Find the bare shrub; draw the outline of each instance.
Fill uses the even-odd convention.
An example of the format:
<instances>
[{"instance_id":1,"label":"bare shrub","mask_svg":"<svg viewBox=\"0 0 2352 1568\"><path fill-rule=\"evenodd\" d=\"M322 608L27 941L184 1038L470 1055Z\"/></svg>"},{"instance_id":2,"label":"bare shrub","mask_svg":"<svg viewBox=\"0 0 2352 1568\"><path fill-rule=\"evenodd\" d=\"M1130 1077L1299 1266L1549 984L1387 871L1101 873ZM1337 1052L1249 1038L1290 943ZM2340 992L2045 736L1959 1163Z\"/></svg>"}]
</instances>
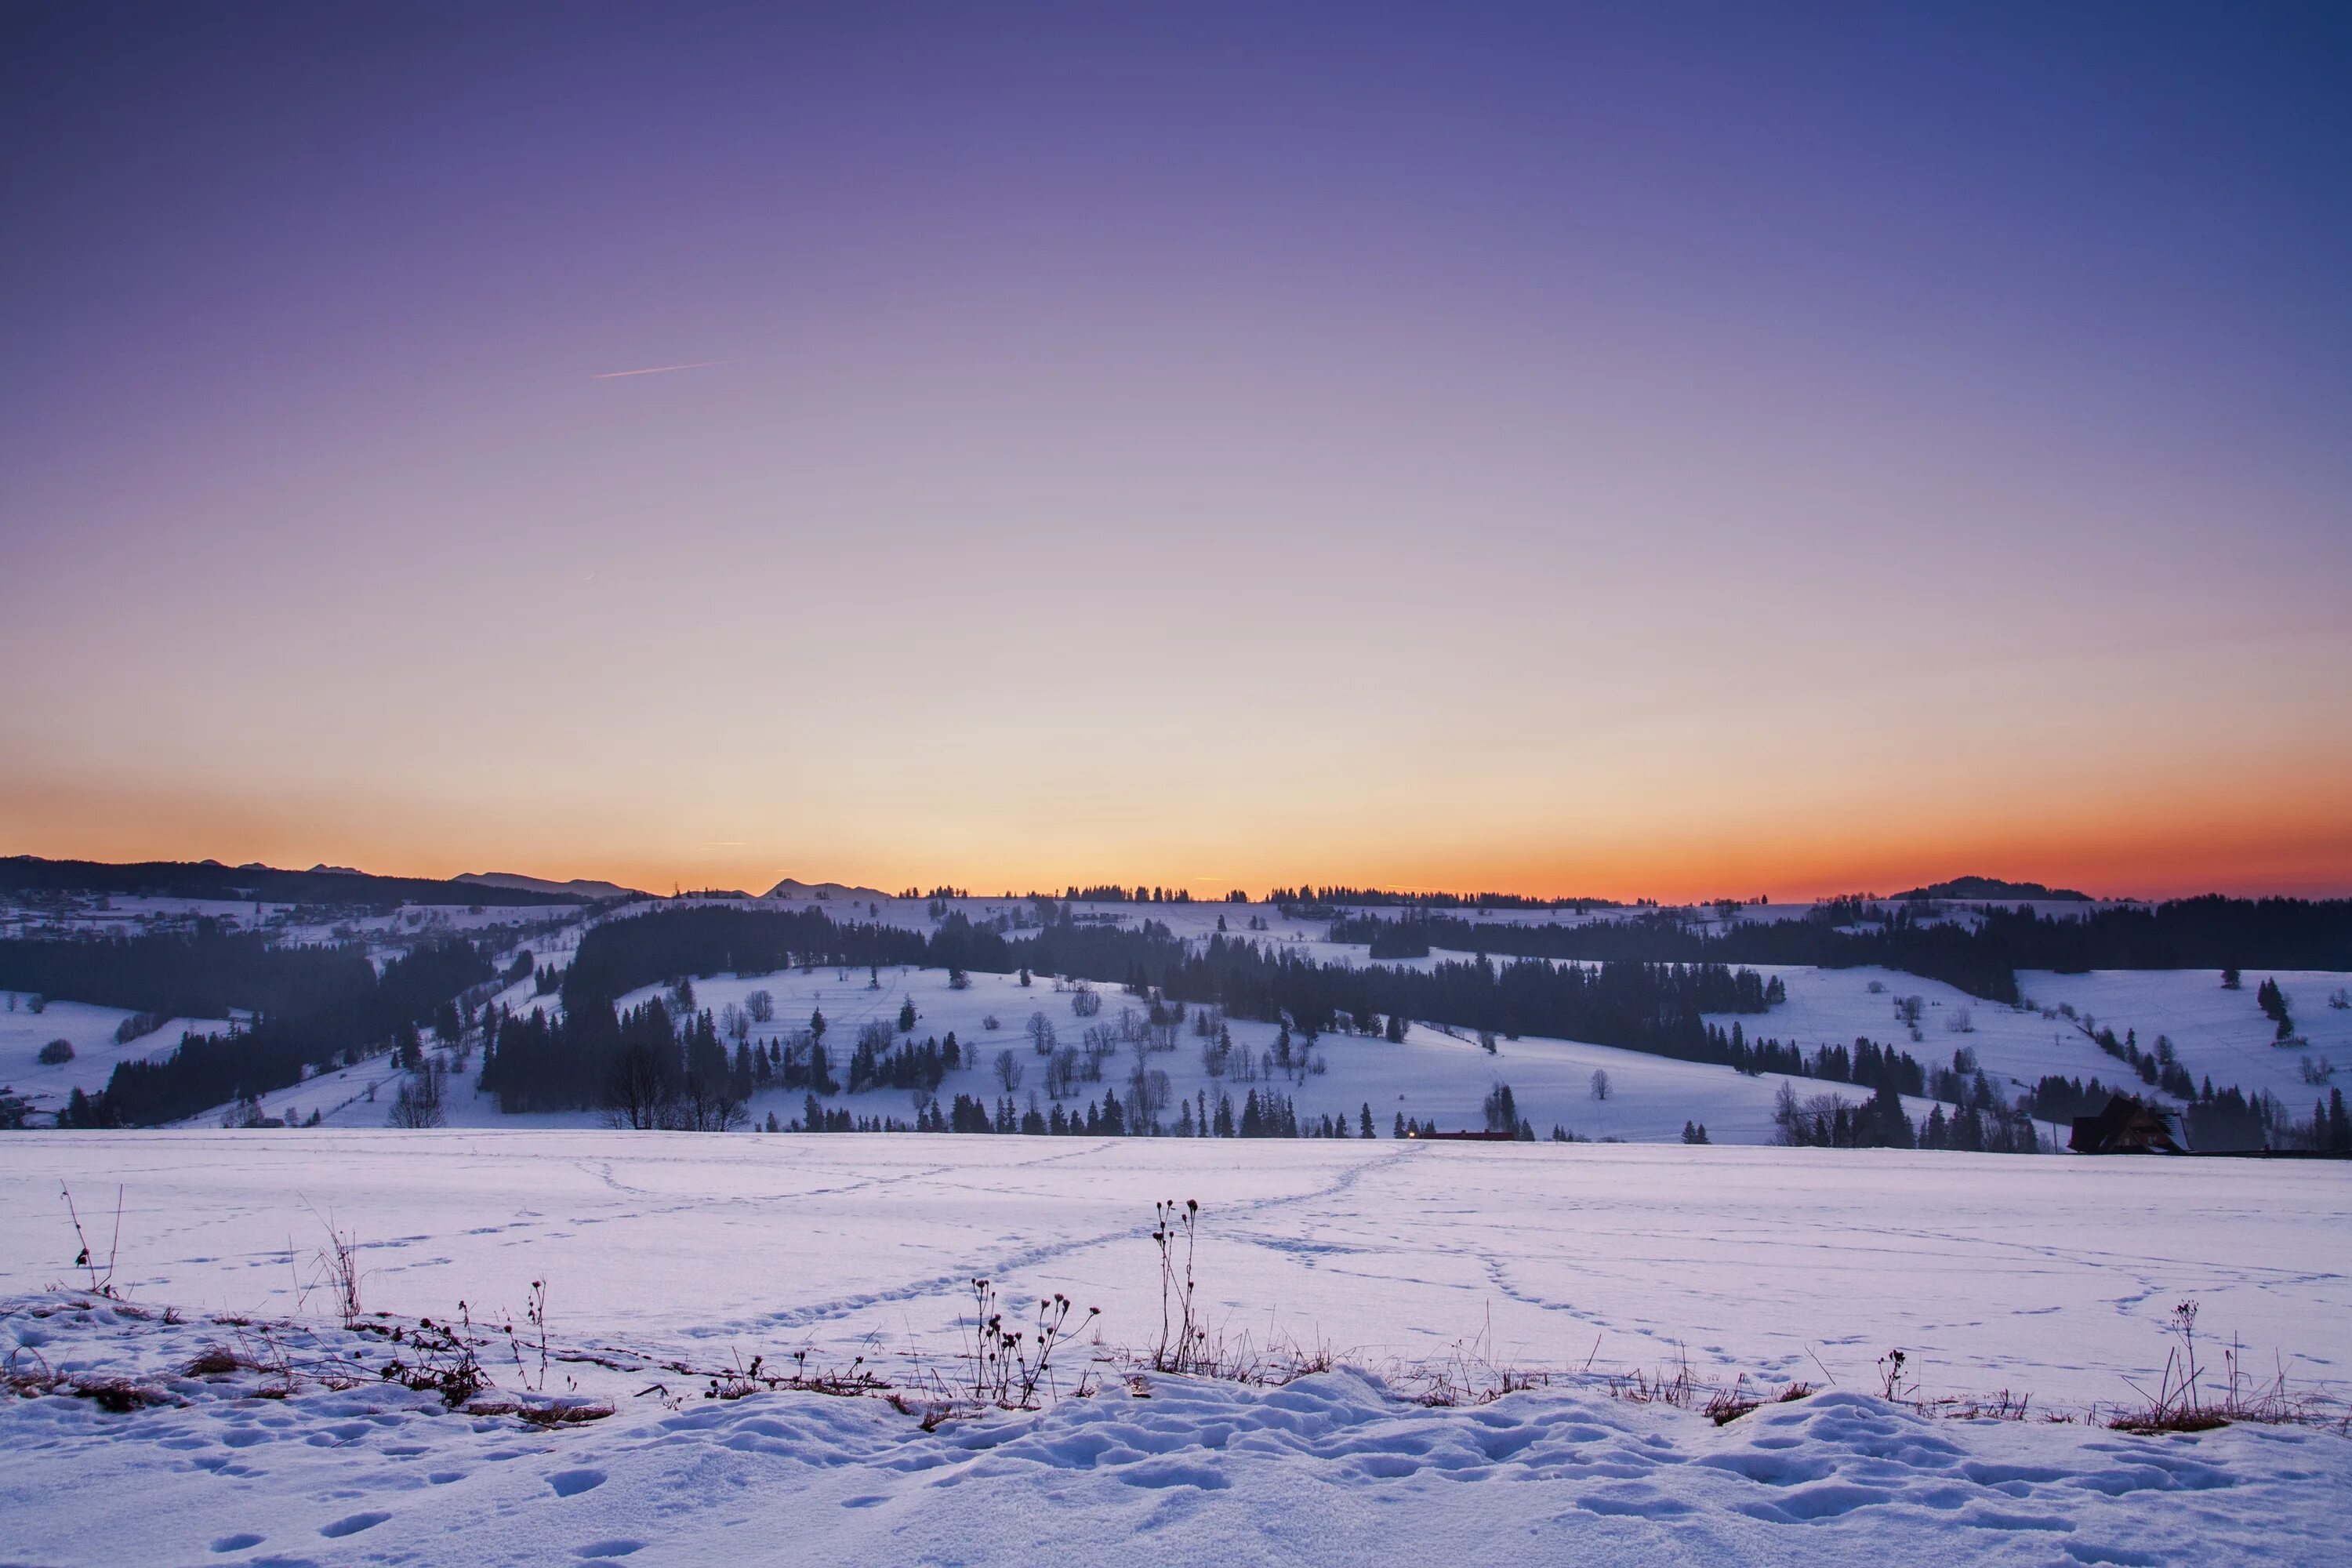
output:
<instances>
[{"instance_id":1,"label":"bare shrub","mask_svg":"<svg viewBox=\"0 0 2352 1568\"><path fill-rule=\"evenodd\" d=\"M405 1343L405 1356L394 1355L380 1371L381 1377L416 1391L436 1393L449 1409L457 1409L491 1384L491 1379L478 1361L474 1342L456 1326L421 1318L412 1331L394 1331L394 1342Z\"/></svg>"},{"instance_id":2,"label":"bare shrub","mask_svg":"<svg viewBox=\"0 0 2352 1568\"><path fill-rule=\"evenodd\" d=\"M68 1187L61 1182L60 1187L79 1247L75 1267L85 1270L88 1276L87 1289L92 1293L111 1300L121 1300L113 1280L119 1246L123 1189L118 1185L118 1201L109 1254L103 1272L99 1269Z\"/></svg>"},{"instance_id":3,"label":"bare shrub","mask_svg":"<svg viewBox=\"0 0 2352 1568\"><path fill-rule=\"evenodd\" d=\"M204 1348L184 1369L184 1375L191 1377L204 1377L226 1374L247 1369L251 1364L224 1345L213 1344Z\"/></svg>"},{"instance_id":4,"label":"bare shrub","mask_svg":"<svg viewBox=\"0 0 2352 1568\"><path fill-rule=\"evenodd\" d=\"M1007 1324L997 1302L992 1282L984 1278L972 1279L976 1315L969 1341L970 1388L973 1399L1006 1409L1037 1409L1043 1394L1051 1395L1052 1360L1059 1346L1099 1315L1099 1309L1090 1309L1074 1328L1068 1321L1074 1306L1061 1292L1039 1302L1033 1326L1024 1330Z\"/></svg>"},{"instance_id":5,"label":"bare shrub","mask_svg":"<svg viewBox=\"0 0 2352 1568\"><path fill-rule=\"evenodd\" d=\"M357 1260L359 1247L355 1234L340 1229L330 1215L321 1215L313 1208L312 1213L325 1233L326 1242L310 1255L311 1279L306 1289L325 1289L339 1318L346 1331L356 1328L363 1316L362 1305L362 1270Z\"/></svg>"},{"instance_id":6,"label":"bare shrub","mask_svg":"<svg viewBox=\"0 0 2352 1568\"><path fill-rule=\"evenodd\" d=\"M1150 1236L1159 1250L1163 1323L1150 1363L1155 1372L1176 1373L1208 1370L1206 1331L1197 1319L1195 1308L1195 1255L1199 1211L1198 1200L1187 1199L1181 1208L1171 1199L1156 1205L1156 1225ZM1180 1264L1176 1255L1180 1238L1183 1254Z\"/></svg>"}]
</instances>

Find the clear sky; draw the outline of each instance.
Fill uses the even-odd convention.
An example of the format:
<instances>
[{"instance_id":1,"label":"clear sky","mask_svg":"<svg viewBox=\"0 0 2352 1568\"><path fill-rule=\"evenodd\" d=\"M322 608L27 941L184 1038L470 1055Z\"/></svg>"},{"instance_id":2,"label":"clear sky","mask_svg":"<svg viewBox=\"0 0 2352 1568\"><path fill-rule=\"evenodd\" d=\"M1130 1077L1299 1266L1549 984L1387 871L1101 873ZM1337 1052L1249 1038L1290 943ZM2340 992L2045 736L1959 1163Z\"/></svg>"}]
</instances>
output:
<instances>
[{"instance_id":1,"label":"clear sky","mask_svg":"<svg viewBox=\"0 0 2352 1568\"><path fill-rule=\"evenodd\" d=\"M2130 891L2352 889L2352 13L2346 5L723 6L0 6L0 852L481 870L762 888L779 876L1024 888L1107 878L1216 889L1303 880L1671 897L1883 889L1970 871Z\"/></svg>"}]
</instances>

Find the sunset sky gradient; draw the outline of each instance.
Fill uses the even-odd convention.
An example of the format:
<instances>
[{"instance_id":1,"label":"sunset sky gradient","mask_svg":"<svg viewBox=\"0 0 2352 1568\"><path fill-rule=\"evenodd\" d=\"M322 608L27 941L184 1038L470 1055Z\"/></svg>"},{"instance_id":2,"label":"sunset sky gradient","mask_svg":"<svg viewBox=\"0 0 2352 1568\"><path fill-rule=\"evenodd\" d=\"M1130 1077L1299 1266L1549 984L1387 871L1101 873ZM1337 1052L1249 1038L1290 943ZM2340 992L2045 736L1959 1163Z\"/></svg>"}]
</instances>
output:
<instances>
[{"instance_id":1,"label":"sunset sky gradient","mask_svg":"<svg viewBox=\"0 0 2352 1568\"><path fill-rule=\"evenodd\" d=\"M762 889L779 877L1017 889L1114 878L1215 890L1306 880L1623 896L1805 895L1980 872L2131 892L2352 889L2352 10L2342 6L7 6L0 37L0 853L339 863L413 875L488 869Z\"/></svg>"}]
</instances>

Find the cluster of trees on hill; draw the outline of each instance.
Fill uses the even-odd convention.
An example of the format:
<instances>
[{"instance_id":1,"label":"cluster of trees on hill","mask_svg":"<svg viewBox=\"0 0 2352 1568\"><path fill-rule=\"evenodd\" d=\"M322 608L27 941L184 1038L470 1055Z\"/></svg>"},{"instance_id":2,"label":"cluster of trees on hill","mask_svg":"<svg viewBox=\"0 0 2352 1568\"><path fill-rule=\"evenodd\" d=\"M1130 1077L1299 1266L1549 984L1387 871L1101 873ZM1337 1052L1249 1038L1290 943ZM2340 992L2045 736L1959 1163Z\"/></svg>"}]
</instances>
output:
<instances>
[{"instance_id":1,"label":"cluster of trees on hill","mask_svg":"<svg viewBox=\"0 0 2352 1568\"><path fill-rule=\"evenodd\" d=\"M461 937L425 942L387 963L380 973L358 947L265 948L257 937L187 937L154 936L117 942L0 943L5 947L53 947L86 949L95 990L172 997L154 1010L179 1013L257 1009L252 1025L216 1034L184 1034L176 1048L159 1059L118 1062L104 1090L93 1097L76 1089L59 1116L61 1126L152 1126L191 1116L225 1102L252 1099L300 1081L305 1068L340 1066L387 1049L415 1050L421 1028L453 1033L462 1028L455 998L495 974L488 955ZM56 973L69 971L76 961L64 954L44 954L26 962ZM137 1002L89 996L106 1005L131 1006ZM200 1009L184 1005L200 996L207 1005Z\"/></svg>"},{"instance_id":2,"label":"cluster of trees on hill","mask_svg":"<svg viewBox=\"0 0 2352 1568\"><path fill-rule=\"evenodd\" d=\"M1391 952L1446 950L1559 959L1843 966L1876 964L1939 980L1977 996L2009 1004L2018 1000L2017 969L2077 973L2094 969L2352 968L2352 900L2247 900L2206 896L2157 905L2088 910L2080 916L2040 915L2029 907L1988 907L1971 927L1904 904L1887 911L1855 900L1820 905L1804 919L1701 927L1664 912L1580 926L1492 924L1433 912L1394 921L1366 915L1339 920L1330 930L1334 942L1384 943Z\"/></svg>"},{"instance_id":3,"label":"cluster of trees on hill","mask_svg":"<svg viewBox=\"0 0 2352 1568\"><path fill-rule=\"evenodd\" d=\"M1057 1100L1047 1110L1032 1102L1024 1111L1009 1094L991 1100L960 1092L945 1109L933 1100L919 1107L911 1122L889 1117L858 1116L847 1108L833 1109L809 1096L801 1117L782 1123L771 1117L766 1131L793 1132L902 1131L1054 1136L1118 1136L1149 1134L1187 1138L1375 1138L1369 1105L1364 1106L1353 1130L1347 1115L1300 1118L1288 1096L1270 1089L1248 1091L1238 1109L1230 1095L1222 1093L1213 1107L1203 1092L1181 1104L1173 1122L1139 1123L1116 1094L1066 1110ZM1401 1118L1396 1136L1406 1136Z\"/></svg>"},{"instance_id":4,"label":"cluster of trees on hill","mask_svg":"<svg viewBox=\"0 0 2352 1568\"><path fill-rule=\"evenodd\" d=\"M1103 884L1082 887L1073 885L1066 890L1065 901L1075 902L1192 903L1193 900L1189 889L1138 885L1131 889L1119 884ZM1031 900L1041 901L1038 897L1033 894Z\"/></svg>"},{"instance_id":5,"label":"cluster of trees on hill","mask_svg":"<svg viewBox=\"0 0 2352 1568\"><path fill-rule=\"evenodd\" d=\"M1725 1049L1717 1059L1751 1077L1770 1073L1820 1079L1915 1096L1935 1095L1958 1099L1957 1092L1949 1092L1948 1074L1940 1070L1933 1076L1911 1053L1857 1036L1852 1047L1823 1045L1809 1053L1794 1043L1783 1044L1774 1037L1750 1042L1736 1019L1727 1031L1720 1031Z\"/></svg>"},{"instance_id":6,"label":"cluster of trees on hill","mask_svg":"<svg viewBox=\"0 0 2352 1568\"><path fill-rule=\"evenodd\" d=\"M904 964L994 973L1030 971L1124 984L1139 994L1155 990L1171 1000L1220 1005L1233 1016L1286 1024L1310 1037L1342 1029L1378 1034L1389 1017L1423 1019L1508 1037L1537 1035L1575 1038L1696 1060L1731 1061L1729 1037L1701 1016L1709 1013L1762 1014L1773 1002L1779 982L1716 963L1605 963L1591 967L1528 960L1498 966L1486 957L1441 963L1427 971L1324 963L1244 938L1213 934L1198 952L1155 921L1131 931L1057 919L1033 935L1012 937L951 914L929 934L864 922L835 924L816 910L777 911L709 908L665 910L603 924L584 937L563 980L566 1008L604 1006L630 991L685 975L766 973L793 963L847 965Z\"/></svg>"},{"instance_id":7,"label":"cluster of trees on hill","mask_svg":"<svg viewBox=\"0 0 2352 1568\"><path fill-rule=\"evenodd\" d=\"M2137 1043L2136 1028L2127 1028L2125 1037L2118 1039L2111 1026L2089 1027L2077 1024L2105 1053L2129 1067L2144 1084L2157 1087L2185 1100L2199 1098L2198 1086L2179 1058L2168 1037L2158 1035L2154 1050L2144 1051ZM2213 1098L2210 1077L2204 1086L2203 1099Z\"/></svg>"},{"instance_id":8,"label":"cluster of trees on hill","mask_svg":"<svg viewBox=\"0 0 2352 1568\"><path fill-rule=\"evenodd\" d=\"M0 940L0 990L16 990L168 1017L225 1017L236 1009L279 1013L331 1009L364 999L378 988L375 973L362 949L340 945L271 946L263 935L226 931L217 921L204 919L190 934Z\"/></svg>"},{"instance_id":9,"label":"cluster of trees on hill","mask_svg":"<svg viewBox=\"0 0 2352 1568\"><path fill-rule=\"evenodd\" d=\"M1698 927L1677 915L1660 912L1579 925L1490 923L1435 913L1399 922L1365 915L1335 921L1329 934L1333 942L1406 943L1460 952L1588 962L1751 963L1844 967L1876 964L1943 981L1975 995L2012 1002L2018 995L2013 969L1964 928L1924 918L1902 907L1873 930L1855 932L1827 918Z\"/></svg>"},{"instance_id":10,"label":"cluster of trees on hill","mask_svg":"<svg viewBox=\"0 0 2352 1568\"><path fill-rule=\"evenodd\" d=\"M1940 1099L1923 1122L1915 1123L1905 1110L1897 1089L1885 1079L1880 1079L1870 1100L1853 1104L1831 1093L1799 1100L1792 1087L1784 1084L1776 1100L1774 1120L1778 1142L1787 1145L1850 1148L1879 1147L1947 1149L1970 1152L2032 1153L2047 1150L2026 1107L2006 1103L1981 1073L1960 1088L1950 1116Z\"/></svg>"}]
</instances>

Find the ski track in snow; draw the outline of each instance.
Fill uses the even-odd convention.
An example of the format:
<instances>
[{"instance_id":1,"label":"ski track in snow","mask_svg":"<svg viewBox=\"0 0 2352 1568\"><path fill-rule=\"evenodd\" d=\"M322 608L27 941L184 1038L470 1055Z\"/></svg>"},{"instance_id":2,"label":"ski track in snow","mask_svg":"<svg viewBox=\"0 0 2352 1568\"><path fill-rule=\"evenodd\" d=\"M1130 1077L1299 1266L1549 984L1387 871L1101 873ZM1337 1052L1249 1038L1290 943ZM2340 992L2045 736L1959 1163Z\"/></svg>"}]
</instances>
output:
<instances>
[{"instance_id":1,"label":"ski track in snow","mask_svg":"<svg viewBox=\"0 0 2352 1568\"><path fill-rule=\"evenodd\" d=\"M803 1329L878 1305L936 1298L960 1304L969 1298L974 1279L997 1279L1137 1237L1149 1224L1139 1221L1084 1236L1065 1238L997 1253L991 1261L857 1296L796 1308L747 1322L708 1331L713 1338L761 1328ZM1236 1213L1245 1217L1271 1209L1287 1208L1328 1199L1349 1192L1369 1173L1420 1152L1421 1145L1391 1148L1375 1163L1345 1167L1324 1187L1309 1193L1265 1198L1244 1205ZM1026 1170L1081 1154L1117 1147L1111 1141L1093 1140L1091 1149L1075 1150L1023 1162L1011 1169ZM1233 1239L1276 1247L1304 1245L1236 1231ZM898 1178L946 1173L950 1166Z\"/></svg>"},{"instance_id":2,"label":"ski track in snow","mask_svg":"<svg viewBox=\"0 0 2352 1568\"><path fill-rule=\"evenodd\" d=\"M218 1130L162 1134L56 1134L0 1142L0 1291L42 1289L65 1279L74 1251L58 1184L71 1184L88 1225L111 1226L111 1188L125 1194L120 1278L133 1295L196 1310L284 1314L318 1308L316 1256L328 1220L359 1238L368 1305L408 1316L521 1314L528 1281L547 1279L556 1324L604 1342L937 1357L960 1349L972 1278L988 1277L1009 1303L1067 1293L1112 1345L1134 1345L1158 1325L1157 1258L1148 1237L1155 1200L1202 1201L1201 1306L1213 1331L1255 1344L1329 1344L1370 1365L1442 1358L1475 1341L1496 1363L1542 1367L1598 1366L1651 1370L1688 1354L1703 1375L1801 1375L1816 1357L1845 1385L1870 1384L1876 1357L1902 1345L1934 1394L2029 1390L2044 1401L2116 1400L2161 1366L2172 1304L2197 1299L2210 1333L2240 1336L2257 1364L2340 1391L2352 1363L2351 1170L2336 1164L2049 1160L1889 1151L1021 1138Z\"/></svg>"}]
</instances>

